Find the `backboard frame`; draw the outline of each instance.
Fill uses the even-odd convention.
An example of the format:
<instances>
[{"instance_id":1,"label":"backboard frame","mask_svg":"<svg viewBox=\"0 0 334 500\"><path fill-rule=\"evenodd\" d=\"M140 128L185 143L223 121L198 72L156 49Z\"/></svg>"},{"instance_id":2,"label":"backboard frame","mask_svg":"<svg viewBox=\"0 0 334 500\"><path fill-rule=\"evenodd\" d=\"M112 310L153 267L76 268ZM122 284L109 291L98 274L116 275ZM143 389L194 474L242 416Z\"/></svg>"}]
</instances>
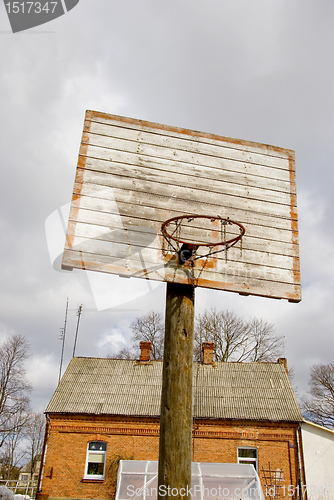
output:
<instances>
[{"instance_id":1,"label":"backboard frame","mask_svg":"<svg viewBox=\"0 0 334 500\"><path fill-rule=\"evenodd\" d=\"M125 276L188 284L236 292L242 294L285 299L299 303L301 296L295 168L294 151L277 147L179 128L87 110L84 125L62 264L63 268L78 268L104 272ZM237 245L227 251L227 255L210 258L197 283L194 282L194 276L174 259L167 260L163 253L162 223L167 219L188 213L225 217L237 221L246 228L241 247ZM214 227L206 229L215 237ZM194 230L189 228L190 237ZM198 261L198 268L204 264Z\"/></svg>"}]
</instances>

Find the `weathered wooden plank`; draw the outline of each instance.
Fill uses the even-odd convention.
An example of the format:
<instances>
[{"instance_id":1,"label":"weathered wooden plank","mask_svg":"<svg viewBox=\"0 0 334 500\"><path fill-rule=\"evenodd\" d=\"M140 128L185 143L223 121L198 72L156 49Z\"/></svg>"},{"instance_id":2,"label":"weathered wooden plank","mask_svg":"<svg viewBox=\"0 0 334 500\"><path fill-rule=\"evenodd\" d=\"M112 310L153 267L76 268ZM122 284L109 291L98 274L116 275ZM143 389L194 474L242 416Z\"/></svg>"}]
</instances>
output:
<instances>
[{"instance_id":1,"label":"weathered wooden plank","mask_svg":"<svg viewBox=\"0 0 334 500\"><path fill-rule=\"evenodd\" d=\"M232 206L236 208L257 212L261 212L276 217L281 217L290 218L291 206L248 198L230 194L214 193L200 189L172 185L169 190L165 185L139 179L133 179L121 176L94 173L94 183L89 182L84 182L82 189L82 194L89 196L89 190L97 192L96 187L100 186L101 191L105 188L111 188L126 191L129 203L135 202L141 192L148 204L154 197L157 208L163 201L163 199L177 209L178 205L187 201L188 208L185 212L196 213L196 209L200 208L200 213L203 214L203 208L205 204L209 205L208 201L210 201L211 209L207 214L216 213L221 214L222 208ZM85 172L85 179L91 176Z\"/></svg>"},{"instance_id":2,"label":"weathered wooden plank","mask_svg":"<svg viewBox=\"0 0 334 500\"><path fill-rule=\"evenodd\" d=\"M146 181L163 184L165 190L173 189L173 185L189 188L199 189L207 191L211 193L226 194L230 194L234 196L245 197L258 200L290 205L291 201L291 193L267 189L265 181L261 187L253 187L246 184L239 184L235 175L234 182L230 181L226 181L222 178L216 178L213 185L212 179L207 179L203 177L186 175L179 172L164 171L140 166L132 166L115 163L112 164L111 169L105 170L97 169L95 165L91 161L86 163L86 167L84 170L84 182L93 183L100 183L95 181L95 177L99 180L104 177L112 175L127 177L133 180L136 178Z\"/></svg>"},{"instance_id":3,"label":"weathered wooden plank","mask_svg":"<svg viewBox=\"0 0 334 500\"><path fill-rule=\"evenodd\" d=\"M264 181L268 181L268 189L286 192L291 191L295 189L295 185L290 183L289 174L284 171L278 171L277 175L265 166L267 176L262 175L258 175L258 172L263 174L260 167L254 166L255 176L252 172L252 168L248 165L240 162L235 162L231 165L226 161L220 163L216 162L213 166L208 160L207 164L189 164L189 163L138 154L129 152L125 152L112 149L100 148L90 144L90 158L96 162L103 160L128 165L139 165L146 166L163 170L182 171L191 175L198 175L209 176L210 173L215 178L224 177L228 180L228 176L232 180L231 175L237 175L239 183L254 186L262 185Z\"/></svg>"},{"instance_id":4,"label":"weathered wooden plank","mask_svg":"<svg viewBox=\"0 0 334 500\"><path fill-rule=\"evenodd\" d=\"M138 277L160 281L170 281L177 280L177 282L189 284L191 280L189 272L179 266L175 268L162 268L157 264L148 265L144 268L141 261L135 266L136 261L132 260L130 263L123 259L112 261L112 259L104 255L98 256L98 261L96 255L80 251L64 250L63 266L66 266L95 271L106 272L128 277ZM220 279L214 280L207 271L203 272L200 278L199 286L203 286L210 288L276 298L285 298L289 300L300 300L300 286L283 282L260 279L257 276L253 277L254 272L250 270L248 275L227 274L222 277L217 274L213 276ZM144 259L145 265L148 259Z\"/></svg>"},{"instance_id":5,"label":"weathered wooden plank","mask_svg":"<svg viewBox=\"0 0 334 500\"><path fill-rule=\"evenodd\" d=\"M129 128L119 127L118 125L102 124L95 122L91 122L90 133L103 136L113 139L120 139L153 146L158 148L163 147L175 150L186 151L189 153L196 153L223 158L232 158L238 161L245 157L245 151L235 147L230 143L223 144L219 141L212 141L208 143L198 141L196 136L191 137L177 136L170 137L166 135L154 133L151 131ZM281 156L275 155L268 155L265 149L256 148L258 150L248 148L248 152L252 154L246 156L246 161L256 164L264 164L273 168L287 169L286 160L290 159L291 155L282 154Z\"/></svg>"},{"instance_id":6,"label":"weathered wooden plank","mask_svg":"<svg viewBox=\"0 0 334 500\"><path fill-rule=\"evenodd\" d=\"M199 277L204 280L214 281L214 277L218 275L217 271L214 271L210 268L206 268L201 272L201 266L193 269L185 267L183 268L173 263L169 263L164 266L156 262L151 263L148 259L149 252L147 250L136 256L125 258L124 250L119 252L114 256L106 256L104 253L101 258L106 268L115 266L121 270L120 274L135 277L145 277L151 279L157 279L163 281L168 281L174 274L176 279L181 276L193 279ZM287 272L282 273L279 278L273 273L264 273L262 269L251 268L250 266L234 266L232 265L221 271L219 277L223 284L236 280L239 284L243 282L247 283L249 280L254 283L258 280L258 285L260 289L267 284L274 290L276 286L281 290L283 285L292 285L295 283L291 279L291 273ZM77 250L78 257L79 267L88 270L94 270L94 263L99 256L99 254ZM216 286L212 288L225 288ZM66 254L73 251L67 250Z\"/></svg>"},{"instance_id":7,"label":"weathered wooden plank","mask_svg":"<svg viewBox=\"0 0 334 500\"><path fill-rule=\"evenodd\" d=\"M79 213L76 218L76 223L81 231L84 226L87 232L86 237L94 237L99 234L108 233L112 230L126 228L130 231L139 232L149 232L153 231L162 236L161 224L150 221L137 218L122 217L116 214L112 218L112 214L105 225L97 223L90 217L94 212L88 211L89 216L85 217L86 210L80 209ZM182 232L178 233L181 239L191 242L214 243L222 240L222 235L219 228L215 229L208 223L206 227L198 222L191 227L191 223L185 223L182 228ZM291 234L287 231L278 230L274 228L270 228L265 234L261 231L256 232L255 228L251 227L249 232L244 235L242 239L244 249L251 245L253 240L257 240L260 244L264 238L272 242L277 249L277 243L285 243L291 246ZM232 225L231 230L226 232L226 239L232 238L240 233L234 230ZM172 226L170 231L173 231Z\"/></svg>"},{"instance_id":8,"label":"weathered wooden plank","mask_svg":"<svg viewBox=\"0 0 334 500\"><path fill-rule=\"evenodd\" d=\"M100 225L108 231L110 227L122 229L122 227L131 228L132 225L141 226L144 232L146 227L151 227L160 233L161 224L155 225L150 220L137 218L131 219L128 217L110 214L103 212L94 212L80 207L80 210L74 209L76 215L72 216L70 213L70 220L96 225ZM261 252L258 256L258 260L262 260L262 253L271 255L282 256L298 257L298 245L295 243L291 243L291 238L285 237L286 241L264 238L259 236L263 233L256 231L255 225L251 229L252 233L243 237L242 247L246 250L250 250L256 252ZM85 199L83 196L82 200L84 203ZM103 215L102 219L98 216ZM72 234L72 229L69 233Z\"/></svg>"},{"instance_id":9,"label":"weathered wooden plank","mask_svg":"<svg viewBox=\"0 0 334 500\"><path fill-rule=\"evenodd\" d=\"M126 261L128 267L137 261L140 262L144 261L149 268L152 265L159 265L163 266L167 265L161 254L157 244L153 243L154 234L142 234L136 235L133 241L129 240L131 234L127 231L118 230L114 237L116 241L98 239L84 238L77 236L73 237L73 242L72 249L87 253L94 254L97 259L100 256L109 256L110 259L115 260L120 259ZM205 274L211 275L216 274L224 275L227 273L233 275L235 274L246 277L252 272L261 280L275 281L293 284L295 279L295 274L289 269L265 266L252 263L237 261L225 260L221 258L215 258L213 267L209 267L205 268ZM204 266L202 261L195 261L195 268L200 269ZM168 261L174 268L179 259L176 258Z\"/></svg>"},{"instance_id":10,"label":"weathered wooden plank","mask_svg":"<svg viewBox=\"0 0 334 500\"><path fill-rule=\"evenodd\" d=\"M90 222L103 225L109 225L109 214L112 219L114 214L117 214L130 219L134 217L139 219L146 220L150 222L155 221L161 225L167 219L166 214L167 209L158 209L152 206L145 206L134 203L129 203L124 199L121 198L122 194L125 195L124 191L116 192L117 202L109 199L101 198L94 198L82 196L81 202L79 199L74 200L72 206L73 216L72 221L77 207L81 207L87 212L91 213L91 215L86 215L87 219L81 221L84 222ZM224 212L224 216L228 216L232 220L236 220L245 224L251 224L255 231L259 235L268 228L273 228L280 229L291 232L292 230L291 220L284 218L274 218L265 214L257 213L230 208ZM176 216L185 214L184 210L179 211L173 209L173 213ZM167 215L171 214L169 210ZM297 230L293 232L298 234Z\"/></svg>"},{"instance_id":11,"label":"weathered wooden plank","mask_svg":"<svg viewBox=\"0 0 334 500\"><path fill-rule=\"evenodd\" d=\"M68 235L72 237L77 236L82 238L113 242L116 243L133 245L136 247L146 247L148 243L153 249L160 250L162 245L161 233L148 226L132 225L123 225L121 220L115 220L109 227L77 222L75 228L69 228ZM271 267L276 267L280 269L291 269L293 266L294 255L279 255L264 251L255 250L251 248L251 242L245 238L241 246L239 244L229 249L227 255L228 262L238 262ZM225 253L223 252L215 255L215 258L219 260L225 260ZM206 247L201 247L198 252L199 255L203 255L209 251ZM162 264L164 259L161 259Z\"/></svg>"},{"instance_id":12,"label":"weathered wooden plank","mask_svg":"<svg viewBox=\"0 0 334 500\"><path fill-rule=\"evenodd\" d=\"M85 141L92 145L119 150L134 151L151 156L154 150L155 156L168 159L175 159L190 163L205 162L224 164L225 159L235 162L244 161L244 154L237 150L239 154L229 148L218 146L207 146L193 142L182 140L178 141L174 139L171 141L162 140L161 136L151 134L144 137L143 133L136 134L136 139L129 138L120 134L114 136L102 135L103 131L96 130L93 123L90 133L85 136ZM246 158L245 164L257 165L275 170L279 169L285 171L289 170L289 164L287 159L279 158L273 158L262 155L256 155L256 157L250 158ZM170 144L175 141L177 143L172 148ZM263 175L268 176L263 168ZM219 159L218 163L215 159Z\"/></svg>"},{"instance_id":13,"label":"weathered wooden plank","mask_svg":"<svg viewBox=\"0 0 334 500\"><path fill-rule=\"evenodd\" d=\"M149 206L157 211L161 211L164 215L163 219L165 220L179 213L184 214L189 213L201 215L220 215L226 218L231 218L232 211L230 207L227 203L223 205L218 203L216 198L208 203L203 203L199 200L189 204L189 194L183 198L178 198L156 194L152 192L148 194L141 191L137 191L133 192L126 189L119 189L109 186L104 188L102 185L82 184L75 184L75 196L83 196L87 197L85 208L89 208L89 198L95 197L100 203L101 211L105 211L109 201L116 200L117 206L121 202L126 203L126 199L130 205L136 208L136 214L140 214L141 207ZM248 210L243 213L248 214L249 218L254 214L254 217L267 216L267 220L272 219L271 227L275 227L275 219L284 219L289 220L286 214L279 217L264 211L262 212L254 210L257 206L252 204ZM233 218L242 223L247 218L242 216L240 206L239 211L240 216Z\"/></svg>"},{"instance_id":14,"label":"weathered wooden plank","mask_svg":"<svg viewBox=\"0 0 334 500\"><path fill-rule=\"evenodd\" d=\"M93 123L100 123L109 126L113 126L139 131L143 131L177 139L180 138L186 140L195 140L200 143L204 144L214 145L218 144L228 148L239 150L243 153L246 152L264 154L270 157L289 158L294 156L294 151L279 147L226 137L213 134L167 126L161 124L153 123L115 115L108 115L92 111L88 111L86 115L86 121L91 128Z\"/></svg>"},{"instance_id":15,"label":"weathered wooden plank","mask_svg":"<svg viewBox=\"0 0 334 500\"><path fill-rule=\"evenodd\" d=\"M267 178L274 178L288 182L290 177L289 168L276 168L259 164L255 164L232 158L213 157L196 153L189 155L186 151L170 150L161 147L157 152L154 146L143 144L138 145L133 142L120 139L113 139L102 136L90 134L85 134L84 139L83 146L89 146L89 151L88 156L112 160L117 158L117 152L125 152L129 154L138 155L145 159L154 158L162 161L188 164L189 168L193 165L200 166L213 167L220 171L229 170L244 173L250 176L255 176ZM287 167L289 167L289 162L285 161ZM79 154L84 154L81 149ZM104 156L98 156L99 153Z\"/></svg>"},{"instance_id":16,"label":"weathered wooden plank","mask_svg":"<svg viewBox=\"0 0 334 500\"><path fill-rule=\"evenodd\" d=\"M155 175L164 177L164 173L169 174L171 172L189 177L198 179L199 177L214 182L218 180L251 187L259 188L291 194L295 194L295 184L291 185L290 180L285 180L248 174L246 169L239 168L235 170L231 168L221 168L216 166L192 165L190 169L188 163L179 162L159 159L136 154L116 151L112 151L112 159L108 160L100 159L92 156L88 157L84 157L85 168L92 170L109 173L114 172L117 168L121 170L132 168L153 171Z\"/></svg>"},{"instance_id":17,"label":"weathered wooden plank","mask_svg":"<svg viewBox=\"0 0 334 500\"><path fill-rule=\"evenodd\" d=\"M290 229L283 229L274 226L274 220L271 226L263 226L256 224L252 224L251 219L249 222L236 218L230 220L236 220L244 225L246 229L246 233L245 238L252 237L276 241L277 243L284 242L298 243L298 233ZM106 213L115 213L124 216L128 215L117 210L119 205L115 201L106 199L107 193L103 193L103 198L92 197L85 193L90 193L90 187L84 186L81 195L80 202L74 201L72 204L73 208L80 205L81 208L93 211L98 211ZM168 210L169 206L168 200L164 200L166 207L164 210L155 208L154 220L146 219L148 222L142 225L149 225L159 230L162 223L173 216L178 214L173 211ZM141 217L141 204L135 205L132 213L136 214L139 218L145 219L145 217ZM180 215L185 214L189 206L184 202L178 211ZM220 214L224 217L230 217L230 211L223 212ZM215 211L211 209L203 213L207 214L214 215ZM197 213L193 209L192 214ZM110 212L107 211L110 206Z\"/></svg>"},{"instance_id":18,"label":"weathered wooden plank","mask_svg":"<svg viewBox=\"0 0 334 500\"><path fill-rule=\"evenodd\" d=\"M212 181L207 181L203 179L187 177L172 173L168 176L161 176L159 181L157 175L152 174L152 172L138 171L140 169L119 169L115 168L115 172L112 174L86 169L84 171L84 182L93 184L97 184L106 186L109 185L110 179L115 179L118 186L121 187L121 181L128 179L133 185L135 178L139 189L146 189L145 183L148 183L150 191L153 191L152 184L163 190L166 196L169 193L174 194L176 186L187 189L194 189L198 191L204 191L212 196L220 195L237 197L241 199L245 199L278 204L290 207L291 201L291 195L288 193L284 193L262 189L249 187L236 184L227 183L219 180L215 182L214 190L212 187ZM114 186L115 182L110 184Z\"/></svg>"}]
</instances>

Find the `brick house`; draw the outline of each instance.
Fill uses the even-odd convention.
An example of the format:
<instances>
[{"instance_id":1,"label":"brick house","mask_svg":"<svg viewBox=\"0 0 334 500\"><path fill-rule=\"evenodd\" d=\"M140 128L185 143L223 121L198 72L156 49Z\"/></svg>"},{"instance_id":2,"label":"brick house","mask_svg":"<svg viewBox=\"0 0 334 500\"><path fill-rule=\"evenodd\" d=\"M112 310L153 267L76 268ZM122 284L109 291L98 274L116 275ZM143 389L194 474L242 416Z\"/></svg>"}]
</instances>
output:
<instances>
[{"instance_id":1,"label":"brick house","mask_svg":"<svg viewBox=\"0 0 334 500\"><path fill-rule=\"evenodd\" d=\"M159 422L162 368L162 361L149 361L149 351L147 343L141 343L142 352L139 361L80 357L72 359L46 410L47 428L38 498L59 499L109 499L115 497L116 477L119 459L149 460L157 460L159 445ZM298 446L300 439L300 423L303 419L287 374L286 359L279 359L277 363L253 363L213 362L213 344L207 343L203 345L203 363L194 362L193 373L193 462L242 463L253 464L259 475L263 486L280 483L279 498L297 497L299 481L304 482L302 456Z\"/></svg>"}]
</instances>

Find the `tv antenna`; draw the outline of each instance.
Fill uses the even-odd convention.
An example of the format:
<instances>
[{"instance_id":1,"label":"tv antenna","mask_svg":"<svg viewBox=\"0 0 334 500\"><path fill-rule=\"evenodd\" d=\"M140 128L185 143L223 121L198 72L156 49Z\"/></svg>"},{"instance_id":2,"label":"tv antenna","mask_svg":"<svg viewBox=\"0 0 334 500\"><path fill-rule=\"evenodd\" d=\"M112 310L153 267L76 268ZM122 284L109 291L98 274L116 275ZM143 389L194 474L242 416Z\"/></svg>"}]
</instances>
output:
<instances>
[{"instance_id":1,"label":"tv antenna","mask_svg":"<svg viewBox=\"0 0 334 500\"><path fill-rule=\"evenodd\" d=\"M77 341L79 326L80 318L82 311L83 304L82 306L82 304L78 307L77 312L77 321L75 337L73 350L73 354L72 357L76 356L75 355L75 352Z\"/></svg>"},{"instance_id":2,"label":"tv antenna","mask_svg":"<svg viewBox=\"0 0 334 500\"><path fill-rule=\"evenodd\" d=\"M65 340L66 330L67 321L68 309L69 298L67 298L65 314L64 325L61 329L60 327L60 340L62 340L61 358L60 362L59 377L58 384L60 383L61 377L62 368L64 351Z\"/></svg>"}]
</instances>

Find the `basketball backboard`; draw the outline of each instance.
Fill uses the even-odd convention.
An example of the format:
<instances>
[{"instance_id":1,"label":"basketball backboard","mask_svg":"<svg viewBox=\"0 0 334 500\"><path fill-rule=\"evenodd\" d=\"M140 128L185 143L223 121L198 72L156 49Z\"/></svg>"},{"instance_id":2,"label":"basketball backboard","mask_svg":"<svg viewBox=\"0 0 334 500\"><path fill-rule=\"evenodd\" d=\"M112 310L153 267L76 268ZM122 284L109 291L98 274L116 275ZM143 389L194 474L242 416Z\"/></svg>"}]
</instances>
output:
<instances>
[{"instance_id":1,"label":"basketball backboard","mask_svg":"<svg viewBox=\"0 0 334 500\"><path fill-rule=\"evenodd\" d=\"M294 152L286 149L198 132L87 110L78 162L62 267L100 271L124 276L172 282L194 284L198 286L276 298L283 298L296 302L301 300ZM223 230L225 239L232 239L240 234L240 224L244 229L244 236L230 249L211 246L211 250L222 250L207 257L207 247L198 248L197 258L191 265L182 263L162 232L162 223L171 218L179 219L185 215L179 228L168 225L174 236L181 230L183 239L215 243L221 242ZM195 218L191 219L190 215L209 216L209 219Z\"/></svg>"}]
</instances>

